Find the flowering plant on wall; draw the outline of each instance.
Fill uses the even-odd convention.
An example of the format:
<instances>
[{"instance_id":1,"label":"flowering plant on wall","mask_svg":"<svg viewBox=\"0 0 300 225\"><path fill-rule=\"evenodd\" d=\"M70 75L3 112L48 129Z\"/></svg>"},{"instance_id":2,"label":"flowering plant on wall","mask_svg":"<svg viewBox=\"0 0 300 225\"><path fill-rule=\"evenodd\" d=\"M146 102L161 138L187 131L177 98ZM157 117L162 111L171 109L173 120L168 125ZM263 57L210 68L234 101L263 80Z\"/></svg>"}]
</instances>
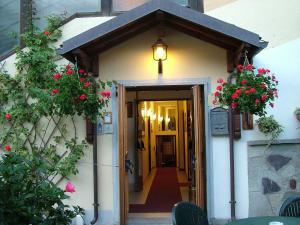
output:
<instances>
[{"instance_id":1,"label":"flowering plant on wall","mask_svg":"<svg viewBox=\"0 0 300 225\"><path fill-rule=\"evenodd\" d=\"M223 106L230 106L234 109L238 110L243 113L249 113L261 116L266 114L265 110L267 105L274 107L274 99L278 97L278 92L277 88L278 82L274 74L271 74L270 70L262 68L256 69L250 64L244 65L238 65L235 70L234 73L236 80L236 82L229 83L225 82L221 79L218 80L218 85L214 94L215 98L213 102L215 104L219 104Z\"/></svg>"},{"instance_id":2,"label":"flowering plant on wall","mask_svg":"<svg viewBox=\"0 0 300 225\"><path fill-rule=\"evenodd\" d=\"M112 82L108 81L95 81L93 77L84 70L82 69L78 69L77 66L67 65L67 66L60 68L59 71L53 74L50 80L50 87L48 91L50 96L52 96L53 103L54 105L53 109L53 113L57 115L72 115L76 114L81 115L83 114L86 117L95 121L97 116L103 113L103 109L108 106L109 101L111 96L109 91L105 91L106 87L110 88L112 86Z\"/></svg>"}]
</instances>

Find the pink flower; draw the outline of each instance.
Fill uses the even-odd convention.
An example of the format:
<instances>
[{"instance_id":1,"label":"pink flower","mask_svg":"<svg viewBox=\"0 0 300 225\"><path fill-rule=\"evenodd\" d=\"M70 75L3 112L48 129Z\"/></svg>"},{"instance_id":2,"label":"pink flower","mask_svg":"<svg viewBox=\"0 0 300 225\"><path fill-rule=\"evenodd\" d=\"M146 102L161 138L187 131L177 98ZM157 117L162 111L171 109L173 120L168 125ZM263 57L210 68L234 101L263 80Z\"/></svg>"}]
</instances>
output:
<instances>
[{"instance_id":1,"label":"pink flower","mask_svg":"<svg viewBox=\"0 0 300 225\"><path fill-rule=\"evenodd\" d=\"M243 93L242 92L239 88L234 92L239 95L239 94Z\"/></svg>"},{"instance_id":2,"label":"pink flower","mask_svg":"<svg viewBox=\"0 0 300 225\"><path fill-rule=\"evenodd\" d=\"M236 102L232 102L231 105L232 108L236 108L238 105L238 103Z\"/></svg>"},{"instance_id":3,"label":"pink flower","mask_svg":"<svg viewBox=\"0 0 300 225\"><path fill-rule=\"evenodd\" d=\"M73 70L72 69L68 69L66 72L66 74L71 75L73 74Z\"/></svg>"},{"instance_id":4,"label":"pink flower","mask_svg":"<svg viewBox=\"0 0 300 225\"><path fill-rule=\"evenodd\" d=\"M53 75L53 79L56 80L60 79L62 77L60 73L57 73Z\"/></svg>"},{"instance_id":5,"label":"pink flower","mask_svg":"<svg viewBox=\"0 0 300 225\"><path fill-rule=\"evenodd\" d=\"M72 66L70 65L68 65L65 67L67 70L72 68Z\"/></svg>"},{"instance_id":6,"label":"pink flower","mask_svg":"<svg viewBox=\"0 0 300 225\"><path fill-rule=\"evenodd\" d=\"M217 90L214 94L214 96L217 96L215 97L219 96L219 92Z\"/></svg>"},{"instance_id":7,"label":"pink flower","mask_svg":"<svg viewBox=\"0 0 300 225\"><path fill-rule=\"evenodd\" d=\"M11 115L10 114L6 114L5 116L6 120L11 120Z\"/></svg>"},{"instance_id":8,"label":"pink flower","mask_svg":"<svg viewBox=\"0 0 300 225\"><path fill-rule=\"evenodd\" d=\"M85 80L86 79L81 77L79 78L80 82L84 82Z\"/></svg>"},{"instance_id":9,"label":"pink flower","mask_svg":"<svg viewBox=\"0 0 300 225\"><path fill-rule=\"evenodd\" d=\"M88 81L84 83L84 88L86 88L90 87L91 83Z\"/></svg>"},{"instance_id":10,"label":"pink flower","mask_svg":"<svg viewBox=\"0 0 300 225\"><path fill-rule=\"evenodd\" d=\"M261 98L262 101L265 101L267 99L267 95L262 95Z\"/></svg>"},{"instance_id":11,"label":"pink flower","mask_svg":"<svg viewBox=\"0 0 300 225\"><path fill-rule=\"evenodd\" d=\"M259 104L260 102L259 98L258 100L257 98L255 101L256 104Z\"/></svg>"},{"instance_id":12,"label":"pink flower","mask_svg":"<svg viewBox=\"0 0 300 225\"><path fill-rule=\"evenodd\" d=\"M223 83L225 81L221 78L217 80L217 83Z\"/></svg>"},{"instance_id":13,"label":"pink flower","mask_svg":"<svg viewBox=\"0 0 300 225\"><path fill-rule=\"evenodd\" d=\"M5 151L10 152L11 150L11 146L10 145L6 145L5 147Z\"/></svg>"},{"instance_id":14,"label":"pink flower","mask_svg":"<svg viewBox=\"0 0 300 225\"><path fill-rule=\"evenodd\" d=\"M80 74L84 74L85 72L85 70L81 69L79 69L78 72Z\"/></svg>"},{"instance_id":15,"label":"pink flower","mask_svg":"<svg viewBox=\"0 0 300 225\"><path fill-rule=\"evenodd\" d=\"M256 89L252 87L252 89L251 87L249 91L251 92L249 93L255 93L256 91Z\"/></svg>"},{"instance_id":16,"label":"pink flower","mask_svg":"<svg viewBox=\"0 0 300 225\"><path fill-rule=\"evenodd\" d=\"M45 34L43 35L49 36L51 34L49 33L51 32L47 31L42 32Z\"/></svg>"},{"instance_id":17,"label":"pink flower","mask_svg":"<svg viewBox=\"0 0 300 225\"><path fill-rule=\"evenodd\" d=\"M108 91L103 91L100 93L102 97L104 97L109 98L111 95L112 94Z\"/></svg>"},{"instance_id":18,"label":"pink flower","mask_svg":"<svg viewBox=\"0 0 300 225\"><path fill-rule=\"evenodd\" d=\"M253 70L253 66L251 64L247 64L249 65L246 65L246 70L251 71Z\"/></svg>"},{"instance_id":19,"label":"pink flower","mask_svg":"<svg viewBox=\"0 0 300 225\"><path fill-rule=\"evenodd\" d=\"M249 90L245 90L245 94L248 95L250 94L250 91Z\"/></svg>"},{"instance_id":20,"label":"pink flower","mask_svg":"<svg viewBox=\"0 0 300 225\"><path fill-rule=\"evenodd\" d=\"M67 182L66 186L65 187L65 192L70 192L71 193L75 192L75 187L71 182Z\"/></svg>"},{"instance_id":21,"label":"pink flower","mask_svg":"<svg viewBox=\"0 0 300 225\"><path fill-rule=\"evenodd\" d=\"M51 93L51 95L54 95L60 92L59 91L58 89L53 89Z\"/></svg>"},{"instance_id":22,"label":"pink flower","mask_svg":"<svg viewBox=\"0 0 300 225\"><path fill-rule=\"evenodd\" d=\"M216 89L219 91L223 90L222 89L222 86L219 85L219 87L218 85Z\"/></svg>"},{"instance_id":23,"label":"pink flower","mask_svg":"<svg viewBox=\"0 0 300 225\"><path fill-rule=\"evenodd\" d=\"M239 72L242 72L243 70L243 65L239 64L238 66L237 64L237 68Z\"/></svg>"},{"instance_id":24,"label":"pink flower","mask_svg":"<svg viewBox=\"0 0 300 225\"><path fill-rule=\"evenodd\" d=\"M213 102L213 105L215 105L217 104L217 100L215 100L217 99L213 100L212 104Z\"/></svg>"},{"instance_id":25,"label":"pink flower","mask_svg":"<svg viewBox=\"0 0 300 225\"><path fill-rule=\"evenodd\" d=\"M81 94L79 98L81 101L87 100L85 99L87 98L86 94Z\"/></svg>"}]
</instances>

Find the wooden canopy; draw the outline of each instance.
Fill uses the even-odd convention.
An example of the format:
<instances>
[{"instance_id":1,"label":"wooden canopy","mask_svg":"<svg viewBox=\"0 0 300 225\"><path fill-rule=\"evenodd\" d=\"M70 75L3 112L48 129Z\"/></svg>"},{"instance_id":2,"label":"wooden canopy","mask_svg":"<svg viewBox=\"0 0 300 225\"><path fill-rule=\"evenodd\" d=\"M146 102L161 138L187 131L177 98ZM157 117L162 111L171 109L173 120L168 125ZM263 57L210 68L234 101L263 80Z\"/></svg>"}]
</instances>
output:
<instances>
[{"instance_id":1,"label":"wooden canopy","mask_svg":"<svg viewBox=\"0 0 300 225\"><path fill-rule=\"evenodd\" d=\"M108 21L82 33L68 40L64 41L60 49L58 49L58 53L74 63L76 57L80 56L81 61L86 67L90 67L91 62L99 53L117 45L129 39L146 30L157 26L162 27L167 26L202 40L223 48L227 50L228 71L232 71L233 67L239 62L242 56L242 53L246 48L250 59L261 50L267 46L267 42L262 41L258 34L249 31L188 8L165 0L152 0L152 1L124 13Z\"/></svg>"}]
</instances>

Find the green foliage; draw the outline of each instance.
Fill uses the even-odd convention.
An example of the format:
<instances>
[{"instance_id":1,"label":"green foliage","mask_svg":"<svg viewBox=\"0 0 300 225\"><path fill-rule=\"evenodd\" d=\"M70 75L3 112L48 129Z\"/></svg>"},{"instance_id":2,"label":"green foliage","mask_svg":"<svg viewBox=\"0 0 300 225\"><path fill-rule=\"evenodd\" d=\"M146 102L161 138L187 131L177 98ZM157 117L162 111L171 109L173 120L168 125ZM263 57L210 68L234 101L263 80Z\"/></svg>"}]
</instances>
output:
<instances>
[{"instance_id":1,"label":"green foliage","mask_svg":"<svg viewBox=\"0 0 300 225\"><path fill-rule=\"evenodd\" d=\"M80 207L70 207L62 201L68 198L64 191L47 179L52 173L50 168L43 158L35 154L30 155L26 154L18 154L14 152L11 152L7 154L3 154L0 163L0 192L2 197L0 199L0 225L4 220L6 225L26 225L30 224L35 225L68 225L75 216L84 212Z\"/></svg>"},{"instance_id":2,"label":"green foliage","mask_svg":"<svg viewBox=\"0 0 300 225\"><path fill-rule=\"evenodd\" d=\"M251 64L249 64L244 67L241 65L238 66L234 73L236 79L236 83L229 83L225 82L219 80L219 85L216 92L214 93L215 97L214 103L220 103L221 105L230 106L242 112L249 112L249 113L261 116L266 114L265 108L268 104L272 107L274 106L273 102L278 96L278 92L277 88L278 82L275 76L270 74L270 70L262 68L255 70Z\"/></svg>"},{"instance_id":3,"label":"green foliage","mask_svg":"<svg viewBox=\"0 0 300 225\"><path fill-rule=\"evenodd\" d=\"M268 144L268 148L274 140L276 140L283 131L283 127L275 120L273 116L268 116L270 117L264 116L262 117L261 117L256 121L260 132L264 133L266 136L270 136L270 140Z\"/></svg>"},{"instance_id":4,"label":"green foliage","mask_svg":"<svg viewBox=\"0 0 300 225\"><path fill-rule=\"evenodd\" d=\"M294 113L295 113L296 116L300 116L300 108L298 107L297 107Z\"/></svg>"},{"instance_id":5,"label":"green foliage","mask_svg":"<svg viewBox=\"0 0 300 225\"><path fill-rule=\"evenodd\" d=\"M62 21L57 17L48 17L48 26L44 32L31 25L28 31L22 35L22 40L26 47L23 49L17 48L15 65L18 71L14 76L0 69L0 141L2 150L7 152L0 164L0 222L5 221L5 225L16 224L46 224L67 224L78 213L82 213L79 207L71 208L61 202L68 196L52 182L58 176L67 177L78 173L77 163L83 155L88 146L85 141L78 138L74 118L81 115L94 121L100 116L107 106L110 99L110 92L104 89L111 87L111 82L100 81L96 82L92 75L74 65L69 65L59 68L56 64L57 56L53 44L62 36L59 27Z\"/></svg>"}]
</instances>

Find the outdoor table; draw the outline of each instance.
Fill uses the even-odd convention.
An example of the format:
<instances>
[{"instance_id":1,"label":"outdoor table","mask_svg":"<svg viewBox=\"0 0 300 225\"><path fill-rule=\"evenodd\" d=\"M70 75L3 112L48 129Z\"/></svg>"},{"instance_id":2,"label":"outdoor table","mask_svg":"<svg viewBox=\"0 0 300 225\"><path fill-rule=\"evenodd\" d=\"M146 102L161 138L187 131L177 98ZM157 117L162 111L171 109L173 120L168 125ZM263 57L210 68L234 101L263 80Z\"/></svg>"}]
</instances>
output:
<instances>
[{"instance_id":1,"label":"outdoor table","mask_svg":"<svg viewBox=\"0 0 300 225\"><path fill-rule=\"evenodd\" d=\"M282 224L285 225L300 225L300 218L292 217L285 217L274 216L270 217L254 217L243 219L236 220L229 223L226 225L269 225L269 223L275 221L284 223Z\"/></svg>"}]
</instances>

